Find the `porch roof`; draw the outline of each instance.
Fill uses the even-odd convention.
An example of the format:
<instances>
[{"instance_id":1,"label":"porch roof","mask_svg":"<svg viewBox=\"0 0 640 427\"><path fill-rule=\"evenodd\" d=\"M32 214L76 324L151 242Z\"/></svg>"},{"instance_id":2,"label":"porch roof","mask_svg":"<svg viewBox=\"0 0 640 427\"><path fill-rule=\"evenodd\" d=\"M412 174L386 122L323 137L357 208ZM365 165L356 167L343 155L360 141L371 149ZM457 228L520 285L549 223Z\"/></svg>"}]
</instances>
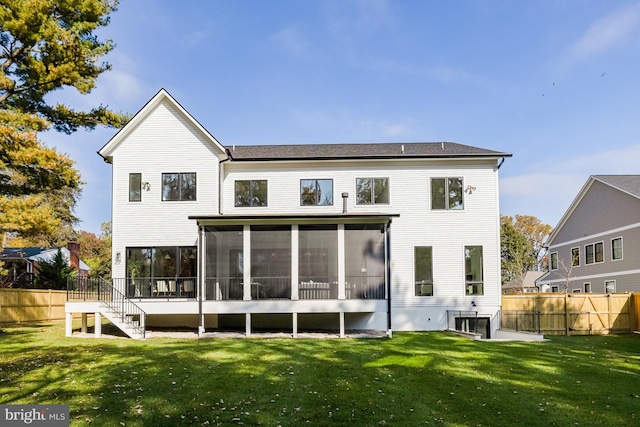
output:
<instances>
[{"instance_id":1,"label":"porch roof","mask_svg":"<svg viewBox=\"0 0 640 427\"><path fill-rule=\"evenodd\" d=\"M248 214L222 215L218 214L189 216L189 220L195 220L199 223L250 223L254 222L271 223L319 223L317 222L325 223L332 221L339 223L352 223L362 221L373 223L385 223L390 224L393 217L399 217L401 214L371 213L316 213L314 214Z\"/></svg>"}]
</instances>

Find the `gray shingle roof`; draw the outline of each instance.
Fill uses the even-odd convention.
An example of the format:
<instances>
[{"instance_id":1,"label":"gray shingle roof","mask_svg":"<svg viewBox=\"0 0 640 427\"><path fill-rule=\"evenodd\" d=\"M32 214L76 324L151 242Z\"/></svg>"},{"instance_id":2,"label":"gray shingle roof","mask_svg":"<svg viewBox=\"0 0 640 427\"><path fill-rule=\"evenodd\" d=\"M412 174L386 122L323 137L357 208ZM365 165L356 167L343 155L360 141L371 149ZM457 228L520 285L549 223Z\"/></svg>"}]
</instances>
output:
<instances>
[{"instance_id":1,"label":"gray shingle roof","mask_svg":"<svg viewBox=\"0 0 640 427\"><path fill-rule=\"evenodd\" d=\"M593 175L593 178L610 185L616 187L633 195L640 198L640 175Z\"/></svg>"},{"instance_id":2,"label":"gray shingle roof","mask_svg":"<svg viewBox=\"0 0 640 427\"><path fill-rule=\"evenodd\" d=\"M424 143L382 143L360 144L314 144L292 145L261 145L225 147L234 161L277 160L328 159L404 158L441 158L464 157L511 157L511 154L474 147L451 142L434 142Z\"/></svg>"}]
</instances>

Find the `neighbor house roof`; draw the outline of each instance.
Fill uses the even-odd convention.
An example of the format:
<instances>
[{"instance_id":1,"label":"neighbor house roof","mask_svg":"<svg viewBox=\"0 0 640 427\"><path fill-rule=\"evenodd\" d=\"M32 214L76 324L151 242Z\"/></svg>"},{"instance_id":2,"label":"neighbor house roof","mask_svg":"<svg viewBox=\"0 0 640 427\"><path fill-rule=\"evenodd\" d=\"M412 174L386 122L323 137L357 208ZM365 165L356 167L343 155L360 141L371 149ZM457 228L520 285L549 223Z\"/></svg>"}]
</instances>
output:
<instances>
[{"instance_id":1,"label":"neighbor house roof","mask_svg":"<svg viewBox=\"0 0 640 427\"><path fill-rule=\"evenodd\" d=\"M19 260L40 261L44 261L49 262L55 258L58 248L53 247L28 247L24 248L6 248L0 252L0 261L14 261ZM68 264L70 261L70 250L64 247L60 248ZM79 259L79 266L81 270L89 271L92 269L83 261Z\"/></svg>"},{"instance_id":2,"label":"neighbor house roof","mask_svg":"<svg viewBox=\"0 0 640 427\"><path fill-rule=\"evenodd\" d=\"M541 276L545 274L545 271L527 271L521 281L518 277L518 279L514 279L502 285L502 289L517 288L531 288L536 287L536 282Z\"/></svg>"},{"instance_id":3,"label":"neighbor house roof","mask_svg":"<svg viewBox=\"0 0 640 427\"><path fill-rule=\"evenodd\" d=\"M591 175L571 204L552 232L549 236L545 244L549 247L557 235L576 208L591 186L597 181L637 198L640 198L640 175Z\"/></svg>"},{"instance_id":4,"label":"neighbor house roof","mask_svg":"<svg viewBox=\"0 0 640 427\"><path fill-rule=\"evenodd\" d=\"M253 161L262 160L266 161L289 160L356 159L379 158L399 159L406 158L451 158L488 157L492 158L501 157L512 157L509 153L500 152L449 142L424 142L414 143L398 142L396 143L345 144L312 144L290 145L238 145L225 148L233 161Z\"/></svg>"}]
</instances>

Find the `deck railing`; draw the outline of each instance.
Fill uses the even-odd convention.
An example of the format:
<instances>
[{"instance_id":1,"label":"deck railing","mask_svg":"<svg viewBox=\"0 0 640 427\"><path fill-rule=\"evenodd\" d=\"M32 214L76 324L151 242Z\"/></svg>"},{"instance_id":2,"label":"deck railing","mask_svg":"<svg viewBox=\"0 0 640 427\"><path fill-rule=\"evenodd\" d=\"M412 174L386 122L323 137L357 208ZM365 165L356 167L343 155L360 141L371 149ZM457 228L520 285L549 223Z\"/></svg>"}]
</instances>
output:
<instances>
[{"instance_id":1,"label":"deck railing","mask_svg":"<svg viewBox=\"0 0 640 427\"><path fill-rule=\"evenodd\" d=\"M384 276L347 276L346 279L345 290L347 299L385 299L385 283Z\"/></svg>"},{"instance_id":2,"label":"deck railing","mask_svg":"<svg viewBox=\"0 0 640 427\"><path fill-rule=\"evenodd\" d=\"M517 331L535 332L540 333L541 329L540 321L541 313L540 311L530 310L501 310L502 329L507 329Z\"/></svg>"},{"instance_id":3,"label":"deck railing","mask_svg":"<svg viewBox=\"0 0 640 427\"><path fill-rule=\"evenodd\" d=\"M74 278L69 278L67 282L67 301L98 301L108 308L110 312L119 317L121 322L126 324L135 332L139 334L144 338L145 334L145 323L146 313L115 286L111 283L101 278L79 277Z\"/></svg>"}]
</instances>

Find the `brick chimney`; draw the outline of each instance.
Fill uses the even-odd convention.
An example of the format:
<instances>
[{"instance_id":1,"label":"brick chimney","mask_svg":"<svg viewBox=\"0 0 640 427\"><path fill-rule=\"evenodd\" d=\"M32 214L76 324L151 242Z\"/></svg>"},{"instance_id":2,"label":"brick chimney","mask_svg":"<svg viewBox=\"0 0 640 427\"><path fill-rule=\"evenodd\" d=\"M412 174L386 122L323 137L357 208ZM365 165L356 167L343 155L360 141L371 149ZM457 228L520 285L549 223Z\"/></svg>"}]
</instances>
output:
<instances>
[{"instance_id":1,"label":"brick chimney","mask_svg":"<svg viewBox=\"0 0 640 427\"><path fill-rule=\"evenodd\" d=\"M67 247L70 253L70 267L76 271L80 271L80 264L79 266L80 256L79 252L80 250L80 244L75 240L70 240L67 245Z\"/></svg>"}]
</instances>

